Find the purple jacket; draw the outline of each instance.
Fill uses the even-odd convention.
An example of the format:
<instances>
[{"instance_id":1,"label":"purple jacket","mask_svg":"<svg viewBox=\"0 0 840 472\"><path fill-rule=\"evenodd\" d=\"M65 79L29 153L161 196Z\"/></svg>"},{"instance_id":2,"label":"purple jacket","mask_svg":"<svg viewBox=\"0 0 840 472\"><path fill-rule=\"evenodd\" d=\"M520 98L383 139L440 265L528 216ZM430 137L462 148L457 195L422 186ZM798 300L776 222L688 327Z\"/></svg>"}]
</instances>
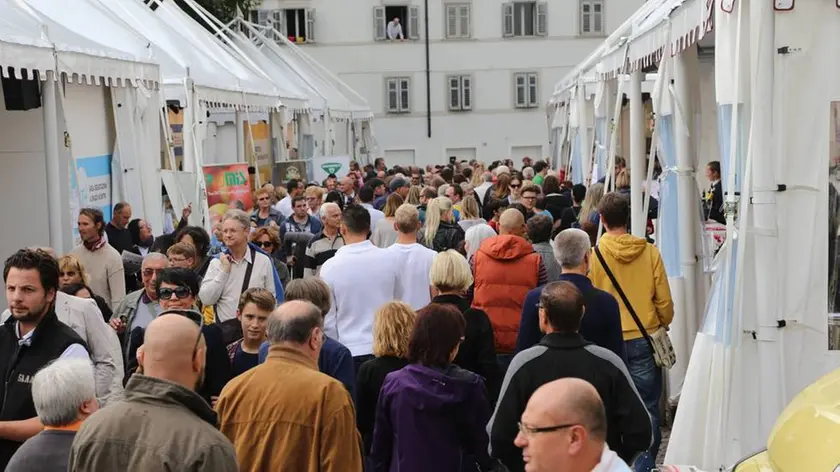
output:
<instances>
[{"instance_id":1,"label":"purple jacket","mask_svg":"<svg viewBox=\"0 0 840 472\"><path fill-rule=\"evenodd\" d=\"M374 472L412 472L476 470L476 463L483 470L489 470L493 464L487 453L489 440L485 428L491 414L484 383L478 375L453 365L443 369L431 368L416 363L387 375L381 389L378 401L371 454Z\"/></svg>"}]
</instances>

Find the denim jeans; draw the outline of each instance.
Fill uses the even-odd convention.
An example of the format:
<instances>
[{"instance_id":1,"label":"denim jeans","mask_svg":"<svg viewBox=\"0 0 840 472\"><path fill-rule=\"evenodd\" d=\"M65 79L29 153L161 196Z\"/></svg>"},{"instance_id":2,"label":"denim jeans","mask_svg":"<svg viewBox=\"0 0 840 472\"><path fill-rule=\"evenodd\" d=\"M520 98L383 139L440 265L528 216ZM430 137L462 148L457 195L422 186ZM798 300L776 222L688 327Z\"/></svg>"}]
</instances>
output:
<instances>
[{"instance_id":1,"label":"denim jeans","mask_svg":"<svg viewBox=\"0 0 840 472\"><path fill-rule=\"evenodd\" d=\"M650 472L654 467L661 440L660 421L660 401L662 393L662 369L656 365L653 355L652 349L644 337L624 342L627 356L627 367L634 383L650 415L653 433L653 442L651 448L636 459L634 463L634 472Z\"/></svg>"}]
</instances>

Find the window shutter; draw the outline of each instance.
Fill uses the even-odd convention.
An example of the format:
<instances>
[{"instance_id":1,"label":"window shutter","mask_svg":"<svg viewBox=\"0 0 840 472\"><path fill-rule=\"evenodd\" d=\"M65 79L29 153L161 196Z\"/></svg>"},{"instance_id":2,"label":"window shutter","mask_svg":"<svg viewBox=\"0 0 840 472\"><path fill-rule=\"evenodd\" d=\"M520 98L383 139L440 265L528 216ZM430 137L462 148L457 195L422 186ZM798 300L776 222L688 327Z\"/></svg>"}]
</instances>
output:
<instances>
[{"instance_id":1,"label":"window shutter","mask_svg":"<svg viewBox=\"0 0 840 472\"><path fill-rule=\"evenodd\" d=\"M515 105L518 107L522 107L526 106L526 82L524 74L515 74Z\"/></svg>"},{"instance_id":2,"label":"window shutter","mask_svg":"<svg viewBox=\"0 0 840 472\"><path fill-rule=\"evenodd\" d=\"M316 41L315 26L315 9L310 8L305 9L306 31L306 42L312 43Z\"/></svg>"},{"instance_id":3,"label":"window shutter","mask_svg":"<svg viewBox=\"0 0 840 472\"><path fill-rule=\"evenodd\" d=\"M374 6L373 9L373 28L374 40L380 41L386 39L386 31L385 10L385 6Z\"/></svg>"},{"instance_id":4,"label":"window shutter","mask_svg":"<svg viewBox=\"0 0 840 472\"><path fill-rule=\"evenodd\" d=\"M469 5L461 5L460 8L460 37L467 38L471 37L471 9Z\"/></svg>"},{"instance_id":5,"label":"window shutter","mask_svg":"<svg viewBox=\"0 0 840 472\"><path fill-rule=\"evenodd\" d=\"M512 37L514 34L514 7L513 3L504 3L502 6L502 20L503 25L502 29L503 37Z\"/></svg>"},{"instance_id":6,"label":"window shutter","mask_svg":"<svg viewBox=\"0 0 840 472\"><path fill-rule=\"evenodd\" d=\"M528 74L528 106L537 106L538 102L537 94L537 78L536 74Z\"/></svg>"},{"instance_id":7,"label":"window shutter","mask_svg":"<svg viewBox=\"0 0 840 472\"><path fill-rule=\"evenodd\" d=\"M458 7L453 5L446 5L446 31L445 36L448 38L454 38L458 36L458 30L457 32L458 22L457 14L458 10Z\"/></svg>"},{"instance_id":8,"label":"window shutter","mask_svg":"<svg viewBox=\"0 0 840 472\"><path fill-rule=\"evenodd\" d=\"M460 90L460 79L456 76L451 76L448 78L449 88L448 86L449 96L449 100L448 107L450 111L459 110L460 108L461 97Z\"/></svg>"},{"instance_id":9,"label":"window shutter","mask_svg":"<svg viewBox=\"0 0 840 472\"><path fill-rule=\"evenodd\" d=\"M267 26L272 28L271 34L273 35L272 39L278 40L277 36L285 36L285 31L283 27L283 10L273 10L269 13L271 13Z\"/></svg>"},{"instance_id":10,"label":"window shutter","mask_svg":"<svg viewBox=\"0 0 840 472\"><path fill-rule=\"evenodd\" d=\"M266 17L267 17L267 11L263 10L251 10L249 13L249 22L256 24L263 25Z\"/></svg>"},{"instance_id":11,"label":"window shutter","mask_svg":"<svg viewBox=\"0 0 840 472\"><path fill-rule=\"evenodd\" d=\"M410 110L410 94L409 79L405 78L400 79L400 100L399 107L400 111L407 112Z\"/></svg>"},{"instance_id":12,"label":"window shutter","mask_svg":"<svg viewBox=\"0 0 840 472\"><path fill-rule=\"evenodd\" d=\"M581 5L581 24L580 28L582 34L591 33L591 8L588 2L583 2Z\"/></svg>"},{"instance_id":13,"label":"window shutter","mask_svg":"<svg viewBox=\"0 0 840 472\"><path fill-rule=\"evenodd\" d=\"M548 6L547 2L538 2L536 5L536 25L535 34L538 36L543 36L547 35L547 12Z\"/></svg>"},{"instance_id":14,"label":"window shutter","mask_svg":"<svg viewBox=\"0 0 840 472\"><path fill-rule=\"evenodd\" d=\"M595 3L592 8L592 28L591 32L596 33L604 33L603 22L603 3Z\"/></svg>"},{"instance_id":15,"label":"window shutter","mask_svg":"<svg viewBox=\"0 0 840 472\"><path fill-rule=\"evenodd\" d=\"M395 112L399 111L399 101L398 94L399 96L397 79L388 79L386 83L387 85L387 96L386 100L387 104L387 112Z\"/></svg>"},{"instance_id":16,"label":"window shutter","mask_svg":"<svg viewBox=\"0 0 840 472\"><path fill-rule=\"evenodd\" d=\"M419 31L419 8L416 6L409 6L408 13L409 20L408 23L408 39L419 39L420 36Z\"/></svg>"},{"instance_id":17,"label":"window shutter","mask_svg":"<svg viewBox=\"0 0 840 472\"><path fill-rule=\"evenodd\" d=\"M463 76L461 79L461 110L471 110L471 77L467 76Z\"/></svg>"}]
</instances>

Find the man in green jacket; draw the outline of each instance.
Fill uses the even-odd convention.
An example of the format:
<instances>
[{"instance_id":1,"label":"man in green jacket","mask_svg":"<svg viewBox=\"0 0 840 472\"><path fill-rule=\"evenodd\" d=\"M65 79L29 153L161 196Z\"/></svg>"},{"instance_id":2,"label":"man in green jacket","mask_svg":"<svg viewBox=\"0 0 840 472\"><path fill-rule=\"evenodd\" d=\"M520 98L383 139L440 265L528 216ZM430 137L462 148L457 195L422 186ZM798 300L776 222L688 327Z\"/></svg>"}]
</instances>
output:
<instances>
[{"instance_id":1,"label":"man in green jacket","mask_svg":"<svg viewBox=\"0 0 840 472\"><path fill-rule=\"evenodd\" d=\"M126 386L124 401L113 405L90 416L79 430L73 444L70 456L69 471L91 472L174 470L189 472L238 472L234 448L230 442L217 428L217 416L207 403L195 392L204 377L206 347L200 329L201 315L194 311L192 318L181 314L163 314L150 323L146 329L144 344L138 350L139 373L133 375Z\"/></svg>"}]
</instances>

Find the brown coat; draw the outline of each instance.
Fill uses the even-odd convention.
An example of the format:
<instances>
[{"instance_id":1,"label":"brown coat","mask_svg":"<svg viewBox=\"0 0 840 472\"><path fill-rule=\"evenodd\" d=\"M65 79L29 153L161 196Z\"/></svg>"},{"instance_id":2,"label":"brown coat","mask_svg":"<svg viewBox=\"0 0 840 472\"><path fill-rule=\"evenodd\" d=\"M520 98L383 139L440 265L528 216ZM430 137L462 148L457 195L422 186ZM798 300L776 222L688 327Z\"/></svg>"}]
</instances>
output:
<instances>
[{"instance_id":1,"label":"brown coat","mask_svg":"<svg viewBox=\"0 0 840 472\"><path fill-rule=\"evenodd\" d=\"M220 417L221 429L234 445L242 472L277 471L314 472L362 472L361 438L356 428L355 412L351 396L340 382L318 371L317 362L292 348L275 345L270 348L266 362L233 379L222 391L216 407Z\"/></svg>"},{"instance_id":2,"label":"brown coat","mask_svg":"<svg viewBox=\"0 0 840 472\"><path fill-rule=\"evenodd\" d=\"M134 374L125 388L125 401L112 404L94 414L83 423L74 440L69 458L69 470L83 472L144 471L234 472L238 470L234 449L228 440L216 429L216 415L207 403L195 393L179 385L160 379Z\"/></svg>"}]
</instances>

